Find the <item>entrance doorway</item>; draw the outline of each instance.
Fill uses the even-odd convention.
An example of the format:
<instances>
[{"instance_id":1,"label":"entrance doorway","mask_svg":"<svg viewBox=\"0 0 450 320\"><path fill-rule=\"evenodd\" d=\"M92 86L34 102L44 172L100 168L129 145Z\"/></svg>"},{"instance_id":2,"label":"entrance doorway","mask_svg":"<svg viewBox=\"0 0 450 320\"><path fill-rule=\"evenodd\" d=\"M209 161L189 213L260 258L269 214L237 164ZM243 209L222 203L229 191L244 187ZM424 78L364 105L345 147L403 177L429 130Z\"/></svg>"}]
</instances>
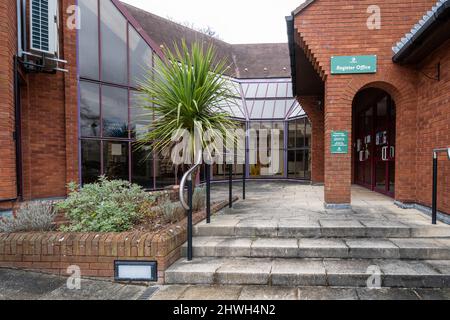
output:
<instances>
[{"instance_id":1,"label":"entrance doorway","mask_svg":"<svg viewBox=\"0 0 450 320\"><path fill-rule=\"evenodd\" d=\"M395 124L396 120L396 110L394 101L388 93L380 89L370 88L362 91L357 94L354 100L353 106L354 114L354 154L355 182L373 191L376 191L394 197L395 193L395 184L396 128Z\"/></svg>"}]
</instances>

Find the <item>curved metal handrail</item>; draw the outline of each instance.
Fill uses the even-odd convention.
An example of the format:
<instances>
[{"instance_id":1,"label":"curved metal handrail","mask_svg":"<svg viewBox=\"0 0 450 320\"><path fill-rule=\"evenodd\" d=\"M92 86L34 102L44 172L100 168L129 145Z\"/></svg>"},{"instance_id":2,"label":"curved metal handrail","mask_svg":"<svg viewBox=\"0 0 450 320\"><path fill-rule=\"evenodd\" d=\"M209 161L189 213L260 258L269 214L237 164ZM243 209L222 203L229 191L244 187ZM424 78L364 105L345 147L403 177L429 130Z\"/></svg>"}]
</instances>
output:
<instances>
[{"instance_id":1,"label":"curved metal handrail","mask_svg":"<svg viewBox=\"0 0 450 320\"><path fill-rule=\"evenodd\" d=\"M202 152L199 151L197 156L197 160L195 164L186 172L181 180L180 184L179 195L180 201L182 205L185 210L189 210L190 206L186 203L186 201L184 197L184 190L186 182L187 181L191 181L192 179L192 174L195 170L197 168L202 164Z\"/></svg>"}]
</instances>

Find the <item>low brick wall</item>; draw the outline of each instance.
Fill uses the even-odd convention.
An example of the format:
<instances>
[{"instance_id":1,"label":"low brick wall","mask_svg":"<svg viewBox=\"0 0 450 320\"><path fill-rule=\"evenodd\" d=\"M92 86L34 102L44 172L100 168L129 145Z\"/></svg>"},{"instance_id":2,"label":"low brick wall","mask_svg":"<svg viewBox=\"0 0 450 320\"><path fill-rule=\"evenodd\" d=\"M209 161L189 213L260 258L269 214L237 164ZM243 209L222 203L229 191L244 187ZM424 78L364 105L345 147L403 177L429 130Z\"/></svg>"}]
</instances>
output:
<instances>
[{"instance_id":1,"label":"low brick wall","mask_svg":"<svg viewBox=\"0 0 450 320\"><path fill-rule=\"evenodd\" d=\"M181 246L187 241L187 221L185 219L160 231L152 233L138 232L112 233L79 233L45 232L16 233L10 234L0 233L0 267L13 268L38 271L61 275L67 275L67 268L72 265L80 266L82 276L97 277L114 277L114 260L135 260L158 261L158 283L164 283L164 271L173 263L181 257ZM193 214L194 225L205 219L205 211ZM214 205L211 211L216 212L229 204L225 201Z\"/></svg>"}]
</instances>

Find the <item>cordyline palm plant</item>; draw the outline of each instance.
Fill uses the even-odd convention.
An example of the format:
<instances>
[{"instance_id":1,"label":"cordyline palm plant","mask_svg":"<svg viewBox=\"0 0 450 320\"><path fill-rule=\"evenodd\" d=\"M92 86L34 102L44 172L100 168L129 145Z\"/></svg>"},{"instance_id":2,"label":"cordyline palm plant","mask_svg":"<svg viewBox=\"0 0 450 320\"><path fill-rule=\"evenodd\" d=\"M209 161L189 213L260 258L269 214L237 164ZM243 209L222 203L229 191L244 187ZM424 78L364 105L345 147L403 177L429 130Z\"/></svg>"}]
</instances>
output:
<instances>
[{"instance_id":1,"label":"cordyline palm plant","mask_svg":"<svg viewBox=\"0 0 450 320\"><path fill-rule=\"evenodd\" d=\"M144 134L137 140L140 146L151 145L154 153L165 153L173 148L175 144L172 137L181 130L185 130L190 133L189 150L188 158L193 160L195 152L202 149L207 145L203 135L207 130L214 135L231 136L236 124L223 109L223 105L232 101L232 92L229 81L224 76L228 63L222 59L218 59L215 48L210 44L206 49L203 45L196 43L192 44L190 49L183 40L181 46L174 44L173 52L164 48L165 59L156 59L154 68L148 74L140 86L143 96L143 108L154 114L156 120L151 123ZM208 142L209 148L214 147L214 142ZM196 131L200 140L193 137Z\"/></svg>"}]
</instances>

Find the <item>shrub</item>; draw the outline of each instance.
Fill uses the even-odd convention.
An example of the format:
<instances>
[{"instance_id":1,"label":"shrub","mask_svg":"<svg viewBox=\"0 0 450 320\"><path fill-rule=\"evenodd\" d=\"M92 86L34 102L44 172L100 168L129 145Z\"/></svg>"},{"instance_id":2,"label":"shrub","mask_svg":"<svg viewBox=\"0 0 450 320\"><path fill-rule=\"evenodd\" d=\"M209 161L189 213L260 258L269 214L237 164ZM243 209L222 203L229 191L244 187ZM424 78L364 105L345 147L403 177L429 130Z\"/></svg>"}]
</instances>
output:
<instances>
[{"instance_id":1,"label":"shrub","mask_svg":"<svg viewBox=\"0 0 450 320\"><path fill-rule=\"evenodd\" d=\"M165 201L159 205L160 211L161 209L162 221L164 223L173 223L179 221L185 217L185 211L181 204L177 202Z\"/></svg>"},{"instance_id":2,"label":"shrub","mask_svg":"<svg viewBox=\"0 0 450 320\"><path fill-rule=\"evenodd\" d=\"M52 202L36 201L22 204L15 217L6 218L0 219L0 232L10 233L19 232L42 231L48 231L52 230L56 212L54 209Z\"/></svg>"},{"instance_id":3,"label":"shrub","mask_svg":"<svg viewBox=\"0 0 450 320\"><path fill-rule=\"evenodd\" d=\"M206 204L206 193L205 188L196 188L193 194L193 212L200 211L205 208Z\"/></svg>"},{"instance_id":4,"label":"shrub","mask_svg":"<svg viewBox=\"0 0 450 320\"><path fill-rule=\"evenodd\" d=\"M58 210L64 212L71 222L69 226L62 227L62 231L77 232L121 232L130 230L140 219L143 215L142 209L152 205L155 201L154 197L146 192L139 186L126 181L116 180L108 180L104 177L100 177L99 183L88 184L81 188L72 182L69 186L69 195L67 199L57 205Z\"/></svg>"}]
</instances>

